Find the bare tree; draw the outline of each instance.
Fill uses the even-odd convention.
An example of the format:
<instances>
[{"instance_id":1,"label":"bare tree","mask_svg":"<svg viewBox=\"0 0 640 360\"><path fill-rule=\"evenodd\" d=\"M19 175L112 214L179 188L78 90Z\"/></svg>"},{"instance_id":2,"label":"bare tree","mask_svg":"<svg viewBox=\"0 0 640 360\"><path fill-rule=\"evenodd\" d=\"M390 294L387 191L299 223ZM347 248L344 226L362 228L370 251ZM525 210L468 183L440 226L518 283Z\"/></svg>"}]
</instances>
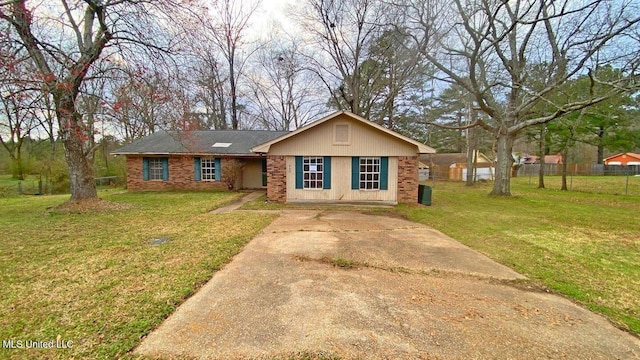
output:
<instances>
[{"instance_id":1,"label":"bare tree","mask_svg":"<svg viewBox=\"0 0 640 360\"><path fill-rule=\"evenodd\" d=\"M203 48L199 53L194 61L193 71L195 92L194 96L196 104L204 111L201 115L205 117L207 122L215 129L227 129L227 120L228 98L225 84L228 79L223 72L221 64L216 58L214 51L211 47Z\"/></svg>"},{"instance_id":2,"label":"bare tree","mask_svg":"<svg viewBox=\"0 0 640 360\"><path fill-rule=\"evenodd\" d=\"M249 21L259 5L258 0L250 3L240 1L226 0L221 0L214 3L213 7L211 12L218 16L211 20L214 24L206 24L211 36L225 60L228 71L229 95L231 103L230 109L231 121L231 125L233 129L238 129L239 125L239 118L238 114L239 106L238 102L239 94L238 87L240 78L243 74L243 69L248 57L253 50L249 51L242 57L240 51L242 47L248 45L244 37L249 25ZM209 58L208 64L212 64Z\"/></svg>"},{"instance_id":3,"label":"bare tree","mask_svg":"<svg viewBox=\"0 0 640 360\"><path fill-rule=\"evenodd\" d=\"M84 82L90 80L94 65L98 59L111 53L119 53L124 58L123 52L137 45L139 49L167 49L171 44L163 42L170 38L159 35L157 22L150 19L172 9L170 1L84 0L61 0L49 3L46 10L25 0L17 0L0 3L0 21L10 24L13 31L12 36L28 53L31 61L37 69L37 77L42 83L42 93L52 95L60 136L65 148L65 157L69 169L71 200L75 201L97 197L94 176L93 162L92 131L79 111L77 100ZM166 25L171 18L167 15L162 21Z\"/></svg>"},{"instance_id":4,"label":"bare tree","mask_svg":"<svg viewBox=\"0 0 640 360\"><path fill-rule=\"evenodd\" d=\"M304 125L324 111L324 104L317 90L319 86L315 77L306 66L306 62L300 51L300 43L295 40L282 44L273 39L269 44L263 46L257 57L258 60L251 77L250 87L251 95L250 100L251 106L250 110L262 125L268 129L288 131Z\"/></svg>"},{"instance_id":5,"label":"bare tree","mask_svg":"<svg viewBox=\"0 0 640 360\"><path fill-rule=\"evenodd\" d=\"M392 129L396 126L396 118L403 103L409 103L408 107L413 105L413 101L406 101L423 88L429 74L428 67L424 65L417 47L412 44L410 37L406 35L406 30L399 31L391 28L381 33L379 37L374 40L369 49L370 61L376 62L377 74L381 77L376 81L380 88L374 89L378 93L367 94L371 102L370 118L380 124Z\"/></svg>"},{"instance_id":6,"label":"bare tree","mask_svg":"<svg viewBox=\"0 0 640 360\"><path fill-rule=\"evenodd\" d=\"M374 40L378 38L384 29L385 6L383 2L371 0L309 0L301 6L305 6L298 15L303 26L315 40L320 50L318 54L308 55L308 61L315 65L315 71L330 93L333 105L368 118L373 103L371 87L378 87L372 84L382 78L382 67L366 64L370 57L369 50Z\"/></svg>"},{"instance_id":7,"label":"bare tree","mask_svg":"<svg viewBox=\"0 0 640 360\"><path fill-rule=\"evenodd\" d=\"M39 95L37 87L37 82L28 80L26 75L34 71L25 60L25 54L15 42L6 39L0 42L0 144L7 152L11 160L13 176L21 180L24 179L25 171L22 154L24 142L29 139L31 131L38 126L35 116Z\"/></svg>"},{"instance_id":8,"label":"bare tree","mask_svg":"<svg viewBox=\"0 0 640 360\"><path fill-rule=\"evenodd\" d=\"M495 135L497 147L497 164L493 195L510 195L510 179L513 160L512 147L515 138L525 128L550 122L567 113L579 110L618 94L630 86L637 86L637 74L639 43L637 37L640 10L637 2L628 0L615 2L602 0L584 1L561 1L525 0L503 1L457 0L451 3L434 0L410 0L399 5L407 16L408 32L420 46L422 55L439 70L442 80L459 85L471 93L481 111L489 116L489 120L479 117L471 126L481 126ZM606 82L610 89L607 93L588 96L568 103L554 103L552 94L562 84L569 80L605 64L615 64L623 68L624 77ZM529 72L534 66L544 74L543 87L532 86ZM538 103L547 103L555 109L544 116L530 116L531 111ZM604 83L592 73L591 82Z\"/></svg>"},{"instance_id":9,"label":"bare tree","mask_svg":"<svg viewBox=\"0 0 640 360\"><path fill-rule=\"evenodd\" d=\"M19 89L12 89L5 86L0 86L1 99L0 104L1 111L0 116L0 143L8 153L13 164L12 169L14 176L18 179L23 180L26 170L22 155L23 145L30 137L31 132L38 124L35 118L36 106L39 94L34 91L23 90Z\"/></svg>"}]
</instances>

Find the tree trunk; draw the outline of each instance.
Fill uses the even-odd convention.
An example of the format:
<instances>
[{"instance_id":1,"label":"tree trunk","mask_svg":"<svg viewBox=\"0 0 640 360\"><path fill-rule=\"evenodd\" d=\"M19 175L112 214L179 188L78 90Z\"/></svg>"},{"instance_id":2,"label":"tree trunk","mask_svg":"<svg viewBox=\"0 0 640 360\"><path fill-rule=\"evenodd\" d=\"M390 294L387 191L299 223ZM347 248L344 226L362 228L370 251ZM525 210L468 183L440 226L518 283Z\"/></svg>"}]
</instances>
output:
<instances>
[{"instance_id":1,"label":"tree trunk","mask_svg":"<svg viewBox=\"0 0 640 360\"><path fill-rule=\"evenodd\" d=\"M456 144L458 153L461 153L464 146L463 139L464 130L460 129L463 126L462 121L462 113L458 110L457 117L457 127L459 128L458 133L457 144Z\"/></svg>"},{"instance_id":2,"label":"tree trunk","mask_svg":"<svg viewBox=\"0 0 640 360\"><path fill-rule=\"evenodd\" d=\"M474 157L477 157L475 146L475 141L473 141L474 136L473 135L474 130L474 128L467 129L467 163L466 186L473 186L475 181L474 176L475 165L474 167Z\"/></svg>"},{"instance_id":3,"label":"tree trunk","mask_svg":"<svg viewBox=\"0 0 640 360\"><path fill-rule=\"evenodd\" d=\"M563 149L562 154L563 158L562 167L562 180L561 189L562 191L566 191L568 190L567 183L567 159L569 146L568 145Z\"/></svg>"},{"instance_id":4,"label":"tree trunk","mask_svg":"<svg viewBox=\"0 0 640 360\"><path fill-rule=\"evenodd\" d=\"M604 144L603 146L605 132L603 127L601 126L599 127L598 128L598 139L597 144L598 142L597 149L597 164L603 164L604 162Z\"/></svg>"},{"instance_id":5,"label":"tree trunk","mask_svg":"<svg viewBox=\"0 0 640 360\"><path fill-rule=\"evenodd\" d=\"M87 149L88 138L90 135L82 124L80 117L82 116L76 111L74 99L72 95L63 96L63 98L58 101L57 114L62 139L65 151L65 157L68 165L71 197L70 200L75 201L97 198L97 192L95 184L92 149Z\"/></svg>"},{"instance_id":6,"label":"tree trunk","mask_svg":"<svg viewBox=\"0 0 640 360\"><path fill-rule=\"evenodd\" d=\"M545 173L545 166L546 144L546 126L542 126L540 131L539 152L539 164L540 166L538 176L538 189L545 189L544 179Z\"/></svg>"},{"instance_id":7,"label":"tree trunk","mask_svg":"<svg viewBox=\"0 0 640 360\"><path fill-rule=\"evenodd\" d=\"M513 162L512 149L515 136L505 131L499 133L497 139L497 152L496 175L493 189L490 195L497 196L511 196L510 187L511 171Z\"/></svg>"},{"instance_id":8,"label":"tree trunk","mask_svg":"<svg viewBox=\"0 0 640 360\"><path fill-rule=\"evenodd\" d=\"M24 180L25 178L24 173L25 171L22 158L22 149L21 151L23 139L19 139L17 143L16 154L16 158L17 174L18 180Z\"/></svg>"},{"instance_id":9,"label":"tree trunk","mask_svg":"<svg viewBox=\"0 0 640 360\"><path fill-rule=\"evenodd\" d=\"M237 91L236 86L237 86L235 70L235 44L232 44L228 37L229 59L229 78L230 84L231 106L231 115L232 129L237 131L238 127L237 104ZM230 36L230 34L227 35Z\"/></svg>"},{"instance_id":10,"label":"tree trunk","mask_svg":"<svg viewBox=\"0 0 640 360\"><path fill-rule=\"evenodd\" d=\"M465 186L473 186L474 182L473 176L474 170L474 152L475 152L473 148L469 147L469 148L467 152L467 166L466 181Z\"/></svg>"}]
</instances>

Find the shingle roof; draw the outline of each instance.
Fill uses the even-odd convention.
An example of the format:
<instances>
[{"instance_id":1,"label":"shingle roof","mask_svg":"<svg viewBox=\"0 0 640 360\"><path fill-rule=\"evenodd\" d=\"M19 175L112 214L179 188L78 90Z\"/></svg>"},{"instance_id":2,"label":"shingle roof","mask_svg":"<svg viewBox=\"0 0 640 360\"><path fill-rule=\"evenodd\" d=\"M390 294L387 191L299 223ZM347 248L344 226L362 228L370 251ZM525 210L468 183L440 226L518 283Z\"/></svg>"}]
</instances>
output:
<instances>
[{"instance_id":1,"label":"shingle roof","mask_svg":"<svg viewBox=\"0 0 640 360\"><path fill-rule=\"evenodd\" d=\"M427 165L431 163L435 165L444 166L449 166L456 163L466 163L467 155L466 153L436 153L438 154L426 155L420 155L418 159Z\"/></svg>"},{"instance_id":2,"label":"shingle roof","mask_svg":"<svg viewBox=\"0 0 640 360\"><path fill-rule=\"evenodd\" d=\"M156 154L160 155L171 154L201 154L224 155L256 155L251 151L252 147L263 144L289 132L283 131L251 130L203 130L182 132L174 131L160 131L133 142L111 153L115 155L138 154Z\"/></svg>"},{"instance_id":3,"label":"shingle roof","mask_svg":"<svg viewBox=\"0 0 640 360\"><path fill-rule=\"evenodd\" d=\"M467 160L467 153L436 153L438 154L420 155L419 160L423 163L427 165L431 164L439 166L449 166L453 164L466 164ZM487 156L480 152L477 152L477 163L480 168L486 164L491 164L492 162Z\"/></svg>"}]
</instances>

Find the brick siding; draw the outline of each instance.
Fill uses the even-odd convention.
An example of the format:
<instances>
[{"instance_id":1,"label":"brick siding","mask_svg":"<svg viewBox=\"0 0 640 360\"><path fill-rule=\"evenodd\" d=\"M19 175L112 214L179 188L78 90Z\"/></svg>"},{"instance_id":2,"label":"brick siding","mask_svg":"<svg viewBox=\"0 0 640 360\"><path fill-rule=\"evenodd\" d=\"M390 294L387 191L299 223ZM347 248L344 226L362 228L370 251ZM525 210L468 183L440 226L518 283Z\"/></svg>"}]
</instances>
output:
<instances>
[{"instance_id":1,"label":"brick siding","mask_svg":"<svg viewBox=\"0 0 640 360\"><path fill-rule=\"evenodd\" d=\"M127 188L130 190L202 190L227 189L227 184L223 181L194 181L194 160L192 156L174 156L168 157L169 171L169 181L152 180L146 181L143 178L143 157L139 156L127 156L126 166L127 168ZM235 161L235 159L221 159L223 175L226 163L230 160Z\"/></svg>"},{"instance_id":2,"label":"brick siding","mask_svg":"<svg viewBox=\"0 0 640 360\"><path fill-rule=\"evenodd\" d=\"M418 160L417 156L400 156L398 159L398 173L397 196L398 203L418 203L418 184L419 180L418 175Z\"/></svg>"},{"instance_id":3,"label":"brick siding","mask_svg":"<svg viewBox=\"0 0 640 360\"><path fill-rule=\"evenodd\" d=\"M269 155L267 158L267 198L269 201L286 202L286 157L278 155Z\"/></svg>"}]
</instances>

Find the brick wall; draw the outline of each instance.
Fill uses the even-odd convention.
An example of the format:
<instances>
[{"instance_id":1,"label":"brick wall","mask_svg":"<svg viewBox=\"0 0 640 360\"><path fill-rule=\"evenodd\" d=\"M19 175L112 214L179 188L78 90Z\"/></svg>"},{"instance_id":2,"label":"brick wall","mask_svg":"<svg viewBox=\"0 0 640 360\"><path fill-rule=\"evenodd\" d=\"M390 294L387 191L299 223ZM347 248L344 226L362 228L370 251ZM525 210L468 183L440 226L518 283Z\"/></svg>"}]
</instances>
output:
<instances>
[{"instance_id":1,"label":"brick wall","mask_svg":"<svg viewBox=\"0 0 640 360\"><path fill-rule=\"evenodd\" d=\"M400 156L398 159L398 173L397 196L398 203L418 203L418 160L417 156Z\"/></svg>"},{"instance_id":2,"label":"brick wall","mask_svg":"<svg viewBox=\"0 0 640 360\"><path fill-rule=\"evenodd\" d=\"M130 190L202 190L227 189L226 183L222 181L194 181L194 161L192 156L175 156L169 157L169 181L163 181L151 180L147 181L143 180L143 157L139 156L127 156L126 166L127 168L127 188ZM226 163L230 161L235 161L235 159L221 159L223 175Z\"/></svg>"},{"instance_id":3,"label":"brick wall","mask_svg":"<svg viewBox=\"0 0 640 360\"><path fill-rule=\"evenodd\" d=\"M275 155L269 155L267 158L267 198L269 201L286 202L286 160L285 156Z\"/></svg>"}]
</instances>

